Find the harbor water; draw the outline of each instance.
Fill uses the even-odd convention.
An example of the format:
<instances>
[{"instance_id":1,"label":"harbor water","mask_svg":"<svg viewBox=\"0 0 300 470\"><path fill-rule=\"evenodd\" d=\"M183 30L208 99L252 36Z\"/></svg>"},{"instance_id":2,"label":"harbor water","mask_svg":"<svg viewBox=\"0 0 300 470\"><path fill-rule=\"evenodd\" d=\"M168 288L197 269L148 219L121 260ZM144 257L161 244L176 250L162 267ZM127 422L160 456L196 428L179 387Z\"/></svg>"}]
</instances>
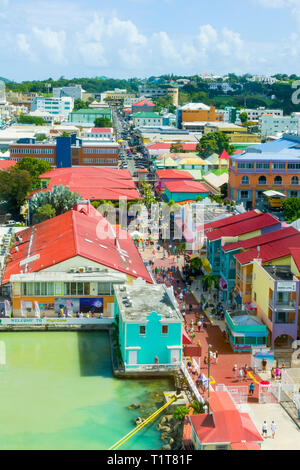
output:
<instances>
[{"instance_id":1,"label":"harbor water","mask_svg":"<svg viewBox=\"0 0 300 470\"><path fill-rule=\"evenodd\" d=\"M0 449L107 449L134 427L133 418L159 407L162 401L162 392L169 389L170 385L167 379L124 380L113 378L111 365L109 339L107 332L13 332L0 334L0 414L1 418L0 433ZM155 422L138 433L121 448L125 450L134 449L160 449L163 444ZM128 406L133 403L143 404L139 410L129 410Z\"/></svg>"}]
</instances>

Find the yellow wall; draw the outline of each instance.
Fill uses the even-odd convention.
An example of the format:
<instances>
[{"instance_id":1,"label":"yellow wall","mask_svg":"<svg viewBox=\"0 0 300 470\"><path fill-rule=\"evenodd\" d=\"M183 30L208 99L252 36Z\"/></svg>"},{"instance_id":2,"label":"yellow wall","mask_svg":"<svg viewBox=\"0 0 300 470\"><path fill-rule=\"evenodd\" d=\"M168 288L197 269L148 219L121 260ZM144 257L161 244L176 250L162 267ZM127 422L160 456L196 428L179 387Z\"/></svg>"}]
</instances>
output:
<instances>
[{"instance_id":1,"label":"yellow wall","mask_svg":"<svg viewBox=\"0 0 300 470\"><path fill-rule=\"evenodd\" d=\"M272 322L268 319L269 305L269 292L270 288L274 293L274 281L264 269L257 261L254 261L253 264L252 289L252 301L257 305L258 309L258 315L268 327L272 332ZM255 298L255 293L256 295L256 301Z\"/></svg>"}]
</instances>

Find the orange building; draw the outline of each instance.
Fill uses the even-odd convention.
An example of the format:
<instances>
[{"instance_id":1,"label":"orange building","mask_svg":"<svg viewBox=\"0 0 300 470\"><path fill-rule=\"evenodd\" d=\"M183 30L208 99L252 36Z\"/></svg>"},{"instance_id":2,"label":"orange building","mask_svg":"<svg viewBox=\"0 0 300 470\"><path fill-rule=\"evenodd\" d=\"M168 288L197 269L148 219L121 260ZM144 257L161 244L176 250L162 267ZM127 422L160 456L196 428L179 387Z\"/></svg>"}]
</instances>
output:
<instances>
[{"instance_id":1,"label":"orange building","mask_svg":"<svg viewBox=\"0 0 300 470\"><path fill-rule=\"evenodd\" d=\"M217 114L214 106L208 106L202 103L189 103L177 111L177 127L180 128L182 127L182 123L187 122L208 122L223 121L223 114Z\"/></svg>"}]
</instances>

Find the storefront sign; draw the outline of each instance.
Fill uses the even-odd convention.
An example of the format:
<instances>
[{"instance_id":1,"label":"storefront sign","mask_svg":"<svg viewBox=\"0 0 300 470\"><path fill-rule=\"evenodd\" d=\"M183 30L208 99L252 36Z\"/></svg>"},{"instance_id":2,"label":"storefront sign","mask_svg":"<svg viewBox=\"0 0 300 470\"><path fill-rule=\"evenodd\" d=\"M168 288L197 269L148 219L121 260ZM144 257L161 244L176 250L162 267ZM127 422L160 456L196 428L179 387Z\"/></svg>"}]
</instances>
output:
<instances>
[{"instance_id":1,"label":"storefront sign","mask_svg":"<svg viewBox=\"0 0 300 470\"><path fill-rule=\"evenodd\" d=\"M296 292L296 281L292 282L278 281L277 284L277 291L280 292Z\"/></svg>"}]
</instances>

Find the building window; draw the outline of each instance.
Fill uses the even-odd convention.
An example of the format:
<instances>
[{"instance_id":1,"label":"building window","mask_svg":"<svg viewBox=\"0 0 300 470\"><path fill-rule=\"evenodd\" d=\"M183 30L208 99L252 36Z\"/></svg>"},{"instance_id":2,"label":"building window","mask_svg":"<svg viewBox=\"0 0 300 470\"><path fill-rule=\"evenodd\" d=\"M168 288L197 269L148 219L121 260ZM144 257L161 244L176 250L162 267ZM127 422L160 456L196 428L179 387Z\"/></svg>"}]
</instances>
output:
<instances>
[{"instance_id":1,"label":"building window","mask_svg":"<svg viewBox=\"0 0 300 470\"><path fill-rule=\"evenodd\" d=\"M297 176L293 176L291 180L291 184L294 185L299 185L299 180Z\"/></svg>"},{"instance_id":2,"label":"building window","mask_svg":"<svg viewBox=\"0 0 300 470\"><path fill-rule=\"evenodd\" d=\"M290 191L290 197L298 197L298 191Z\"/></svg>"},{"instance_id":3,"label":"building window","mask_svg":"<svg viewBox=\"0 0 300 470\"><path fill-rule=\"evenodd\" d=\"M256 163L256 169L269 169L269 165L270 167L269 163Z\"/></svg>"},{"instance_id":4,"label":"building window","mask_svg":"<svg viewBox=\"0 0 300 470\"><path fill-rule=\"evenodd\" d=\"M284 163L273 163L273 169L285 169L286 164Z\"/></svg>"},{"instance_id":5,"label":"building window","mask_svg":"<svg viewBox=\"0 0 300 470\"><path fill-rule=\"evenodd\" d=\"M249 185L249 177L247 176L243 176L241 182L242 185Z\"/></svg>"},{"instance_id":6,"label":"building window","mask_svg":"<svg viewBox=\"0 0 300 470\"><path fill-rule=\"evenodd\" d=\"M111 292L111 288L110 283L98 282L98 295L110 295Z\"/></svg>"},{"instance_id":7,"label":"building window","mask_svg":"<svg viewBox=\"0 0 300 470\"><path fill-rule=\"evenodd\" d=\"M241 199L248 199L248 191L241 191Z\"/></svg>"},{"instance_id":8,"label":"building window","mask_svg":"<svg viewBox=\"0 0 300 470\"><path fill-rule=\"evenodd\" d=\"M168 333L168 325L162 325L162 334L167 335Z\"/></svg>"},{"instance_id":9,"label":"building window","mask_svg":"<svg viewBox=\"0 0 300 470\"><path fill-rule=\"evenodd\" d=\"M139 328L139 334L141 335L145 335L146 333L146 326L144 325L140 325Z\"/></svg>"},{"instance_id":10,"label":"building window","mask_svg":"<svg viewBox=\"0 0 300 470\"><path fill-rule=\"evenodd\" d=\"M281 185L282 183L282 177L280 176L276 176L274 179L274 185Z\"/></svg>"},{"instance_id":11,"label":"building window","mask_svg":"<svg viewBox=\"0 0 300 470\"><path fill-rule=\"evenodd\" d=\"M258 180L258 184L261 185L266 185L266 177L264 176L260 176Z\"/></svg>"}]
</instances>

